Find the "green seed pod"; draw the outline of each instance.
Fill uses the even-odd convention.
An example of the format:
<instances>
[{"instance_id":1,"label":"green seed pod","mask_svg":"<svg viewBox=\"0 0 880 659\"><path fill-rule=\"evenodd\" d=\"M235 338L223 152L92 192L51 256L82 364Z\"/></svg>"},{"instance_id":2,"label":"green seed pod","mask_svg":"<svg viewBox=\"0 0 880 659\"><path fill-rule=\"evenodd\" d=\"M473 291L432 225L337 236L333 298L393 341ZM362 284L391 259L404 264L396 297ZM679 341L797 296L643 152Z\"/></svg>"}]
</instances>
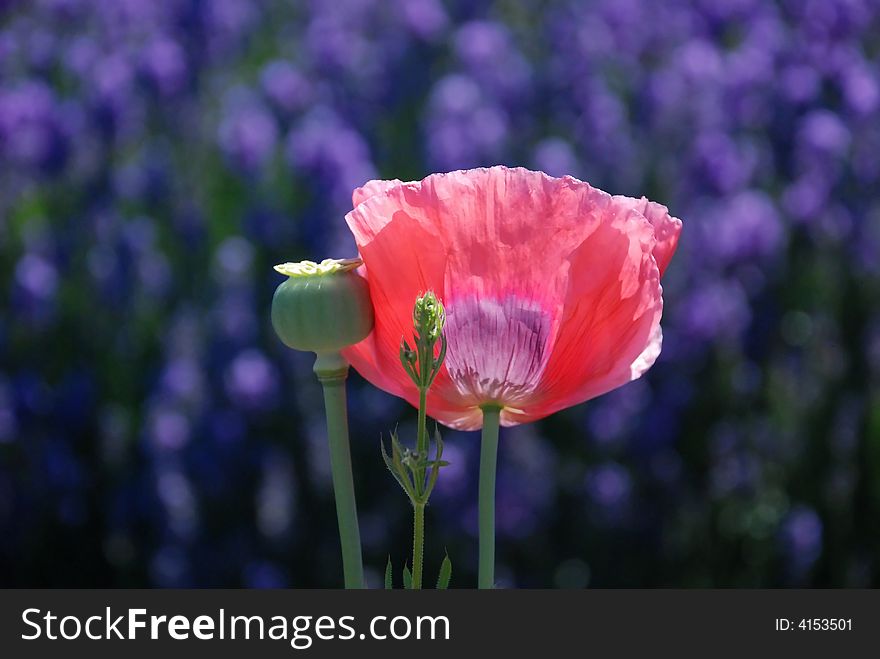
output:
<instances>
[{"instance_id":1,"label":"green seed pod","mask_svg":"<svg viewBox=\"0 0 880 659\"><path fill-rule=\"evenodd\" d=\"M288 275L288 279L280 284L274 294L271 313L272 324L280 339L290 348L319 353L332 353L359 342L367 336L373 327L374 316L367 282L354 271L363 262L359 259L326 259L319 264L309 261L282 264L274 267L279 273Z\"/></svg>"}]
</instances>

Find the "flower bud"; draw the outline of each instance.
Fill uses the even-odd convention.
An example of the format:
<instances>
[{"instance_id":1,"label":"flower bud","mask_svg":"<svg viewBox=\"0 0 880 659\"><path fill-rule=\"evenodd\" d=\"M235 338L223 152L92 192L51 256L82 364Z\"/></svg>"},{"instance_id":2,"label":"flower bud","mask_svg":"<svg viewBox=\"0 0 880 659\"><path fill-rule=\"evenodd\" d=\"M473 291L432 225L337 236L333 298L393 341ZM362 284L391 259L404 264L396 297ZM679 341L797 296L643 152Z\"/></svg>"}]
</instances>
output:
<instances>
[{"instance_id":1,"label":"flower bud","mask_svg":"<svg viewBox=\"0 0 880 659\"><path fill-rule=\"evenodd\" d=\"M441 302L431 290L416 299L413 312L413 319L414 327L419 336L432 344L438 340L445 324L445 310Z\"/></svg>"},{"instance_id":2,"label":"flower bud","mask_svg":"<svg viewBox=\"0 0 880 659\"><path fill-rule=\"evenodd\" d=\"M359 259L326 259L319 264L309 261L276 265L275 270L289 277L276 288L272 303L271 317L273 326L280 339L290 348L321 353L334 352L359 342L367 336L373 327L374 319L368 283L354 271L363 262Z\"/></svg>"}]
</instances>

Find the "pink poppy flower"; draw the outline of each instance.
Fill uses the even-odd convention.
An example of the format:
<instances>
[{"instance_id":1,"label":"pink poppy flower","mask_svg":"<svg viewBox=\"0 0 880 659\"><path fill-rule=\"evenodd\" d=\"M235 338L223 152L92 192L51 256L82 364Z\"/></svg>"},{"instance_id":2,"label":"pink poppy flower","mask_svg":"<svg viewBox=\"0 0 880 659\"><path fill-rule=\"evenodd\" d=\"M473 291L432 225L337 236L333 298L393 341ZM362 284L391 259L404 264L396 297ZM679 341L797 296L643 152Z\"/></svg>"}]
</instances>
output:
<instances>
[{"instance_id":1,"label":"pink poppy flower","mask_svg":"<svg viewBox=\"0 0 880 659\"><path fill-rule=\"evenodd\" d=\"M540 172L498 166L429 176L420 182L372 181L353 193L354 209L345 217L356 239L375 310L375 328L367 338L343 352L356 370L371 383L418 406L418 392L398 361L400 340L411 335L413 302L420 293L432 289L446 306L448 350L444 366L428 393L427 414L446 426L469 431L482 427L482 405L501 405L501 424L509 426L532 421L600 395L641 376L655 361L661 350L662 275L676 248L682 221L670 216L666 207L646 200L610 195L572 177L554 178Z\"/></svg>"}]
</instances>

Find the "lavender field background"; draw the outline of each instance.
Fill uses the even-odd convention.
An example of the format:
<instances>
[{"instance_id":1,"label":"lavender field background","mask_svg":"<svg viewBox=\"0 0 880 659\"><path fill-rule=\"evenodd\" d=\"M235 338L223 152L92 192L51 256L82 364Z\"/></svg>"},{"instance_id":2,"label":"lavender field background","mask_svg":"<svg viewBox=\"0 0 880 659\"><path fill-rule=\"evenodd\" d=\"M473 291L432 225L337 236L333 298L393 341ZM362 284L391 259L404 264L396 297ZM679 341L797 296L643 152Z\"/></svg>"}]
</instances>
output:
<instances>
[{"instance_id":1,"label":"lavender field background","mask_svg":"<svg viewBox=\"0 0 880 659\"><path fill-rule=\"evenodd\" d=\"M386 0L211 0L0 0L0 586L338 586L341 573L319 388L311 373L311 356L286 350L272 333L268 313L279 261L351 256L356 250L343 220L352 189L375 177L414 179L438 171L500 163L574 175L612 193L654 198L685 221L680 249L665 278L664 353L645 378L589 403L501 434L498 496L498 580L503 587L880 586L880 3L875 0ZM402 565L410 548L408 503L381 463L378 438L399 423L402 437L414 437L414 411L352 374L350 386L355 474L369 579L377 587L387 556ZM455 567L453 586L475 585L477 434L445 431L448 460L428 512L428 574L448 550Z\"/></svg>"}]
</instances>

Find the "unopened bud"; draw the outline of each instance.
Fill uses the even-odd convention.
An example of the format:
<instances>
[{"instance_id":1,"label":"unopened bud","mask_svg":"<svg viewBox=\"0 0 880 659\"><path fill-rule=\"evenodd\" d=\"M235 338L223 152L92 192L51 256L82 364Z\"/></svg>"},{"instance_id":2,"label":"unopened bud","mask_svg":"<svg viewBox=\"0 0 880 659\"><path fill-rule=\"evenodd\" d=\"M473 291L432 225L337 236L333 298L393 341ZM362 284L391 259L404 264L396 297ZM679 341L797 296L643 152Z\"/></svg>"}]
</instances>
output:
<instances>
[{"instance_id":1,"label":"unopened bud","mask_svg":"<svg viewBox=\"0 0 880 659\"><path fill-rule=\"evenodd\" d=\"M439 339L445 324L445 310L441 302L431 290L417 298L414 306L413 317L414 328L421 338L433 343Z\"/></svg>"}]
</instances>

